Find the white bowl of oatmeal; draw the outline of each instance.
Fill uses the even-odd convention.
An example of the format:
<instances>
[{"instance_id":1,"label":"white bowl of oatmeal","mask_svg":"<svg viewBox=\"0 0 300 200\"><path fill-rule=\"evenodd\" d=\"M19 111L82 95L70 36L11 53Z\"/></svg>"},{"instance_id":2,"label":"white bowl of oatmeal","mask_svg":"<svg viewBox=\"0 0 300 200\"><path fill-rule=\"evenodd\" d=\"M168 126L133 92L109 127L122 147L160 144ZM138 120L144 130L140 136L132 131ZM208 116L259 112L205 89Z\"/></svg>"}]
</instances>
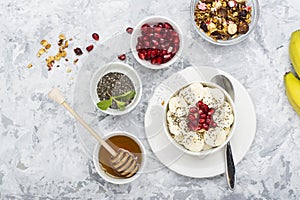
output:
<instances>
[{"instance_id":1,"label":"white bowl of oatmeal","mask_svg":"<svg viewBox=\"0 0 300 200\"><path fill-rule=\"evenodd\" d=\"M170 98L168 102L165 106L164 127L168 137L175 146L185 153L195 156L203 157L213 153L219 150L225 146L231 138L234 132L236 119L233 101L227 92L222 88L214 83L200 82L194 82L183 87L174 93Z\"/></svg>"}]
</instances>

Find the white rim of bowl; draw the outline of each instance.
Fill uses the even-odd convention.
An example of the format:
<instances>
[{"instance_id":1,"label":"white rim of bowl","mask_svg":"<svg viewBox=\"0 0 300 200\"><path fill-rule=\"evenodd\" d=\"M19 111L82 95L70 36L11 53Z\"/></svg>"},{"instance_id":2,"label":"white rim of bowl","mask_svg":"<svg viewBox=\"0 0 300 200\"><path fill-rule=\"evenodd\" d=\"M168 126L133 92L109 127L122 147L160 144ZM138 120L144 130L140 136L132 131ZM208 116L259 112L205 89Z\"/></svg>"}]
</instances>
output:
<instances>
[{"instance_id":1,"label":"white rim of bowl","mask_svg":"<svg viewBox=\"0 0 300 200\"><path fill-rule=\"evenodd\" d=\"M229 40L224 41L222 40L218 40L216 41L211 38L204 33L203 31L198 28L196 24L194 19L195 5L199 0L191 0L190 8L191 12L190 11L193 26L197 33L205 40L213 44L221 46L228 46L237 44L241 42L246 39L255 28L257 25L260 13L260 6L258 0L248 0L252 2L252 7L256 7L251 11L255 13L254 17L250 24L249 29L249 30L246 34L238 36L237 38Z\"/></svg>"},{"instance_id":2,"label":"white rim of bowl","mask_svg":"<svg viewBox=\"0 0 300 200\"><path fill-rule=\"evenodd\" d=\"M96 107L98 109L104 113L112 115L122 115L128 113L134 109L138 104L140 101L142 94L142 82L140 78L140 77L135 69L127 64L122 62L113 62L103 65L97 70L93 73L90 84L90 95L93 103ZM97 85L101 77L110 72L119 72L125 74L132 82L134 86L136 94L131 103L130 104L126 106L125 110L122 111L118 109L113 109L109 108L106 110L102 110L96 106L99 101L99 99L97 93ZM124 71L120 70L114 70L113 71L114 67L110 68L108 67L112 65L116 65L124 69ZM136 81L133 80L129 77L133 77L129 74L131 74L138 80ZM124 72L128 71L131 73L126 73Z\"/></svg>"},{"instance_id":3,"label":"white rim of bowl","mask_svg":"<svg viewBox=\"0 0 300 200\"><path fill-rule=\"evenodd\" d=\"M163 124L164 130L167 135L167 136L171 143L175 146L181 151L186 154L199 157L199 158L203 158L220 150L221 149L229 142L233 135L235 131L236 123L235 106L233 101L229 94L221 87L215 83L209 82L199 81L195 81L197 82L192 82L182 87L171 95L168 99L167 103L165 104L164 111ZM209 86L207 87L217 88L221 90L224 94L226 98L226 99L230 104L232 107L234 115L234 121L231 127L230 132L225 141L222 145L206 150L198 152L196 152L190 151L181 145L176 142L171 136L170 132L167 126L167 116L166 118L167 112L167 108L169 101L174 95L174 94L178 92L183 88L194 83L199 83Z\"/></svg>"},{"instance_id":4,"label":"white rim of bowl","mask_svg":"<svg viewBox=\"0 0 300 200\"><path fill-rule=\"evenodd\" d=\"M105 140L109 138L117 135L121 135L126 136L134 140L139 146L141 150L142 157L142 161L139 169L135 175L129 178L124 179L120 178L114 178L106 174L101 168L99 162L99 158L98 156L101 145L98 143L95 145L93 155L93 162L96 170L100 177L104 179L106 181L115 184L127 184L135 180L141 175L144 170L146 161L145 150L145 148L141 141L134 135L128 132L124 131L113 131L103 138Z\"/></svg>"},{"instance_id":5,"label":"white rim of bowl","mask_svg":"<svg viewBox=\"0 0 300 200\"><path fill-rule=\"evenodd\" d=\"M183 50L184 41L183 40L182 32L180 28L175 21L172 20L164 16L156 15L154 16L150 16L145 18L138 23L135 27L133 32L131 36L130 43L131 50L135 59L136 59L138 63L147 68L156 70L157 69L163 69L168 67L174 63L176 62L176 61L180 56ZM169 61L165 63L158 65L152 65L151 62L145 60L141 60L138 56L136 48L137 41L137 37L141 35L141 31L140 30L142 25L146 23L150 24L151 25L155 23L150 23L153 21L151 20L156 20L154 21L159 22L159 20L164 21L170 23L176 32L178 33L180 41L180 45L178 50L174 57Z\"/></svg>"}]
</instances>

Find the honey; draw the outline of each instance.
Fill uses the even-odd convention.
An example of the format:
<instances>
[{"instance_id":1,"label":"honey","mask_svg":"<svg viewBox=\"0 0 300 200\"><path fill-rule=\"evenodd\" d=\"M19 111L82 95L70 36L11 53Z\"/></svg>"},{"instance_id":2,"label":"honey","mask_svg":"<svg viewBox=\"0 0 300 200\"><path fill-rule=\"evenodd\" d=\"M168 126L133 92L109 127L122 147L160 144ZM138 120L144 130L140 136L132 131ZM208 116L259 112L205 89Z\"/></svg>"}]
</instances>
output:
<instances>
[{"instance_id":1,"label":"honey","mask_svg":"<svg viewBox=\"0 0 300 200\"><path fill-rule=\"evenodd\" d=\"M142 159L142 152L140 147L135 140L127 136L123 135L118 135L110 137L106 141L107 143L113 147L120 148L127 150L136 156L137 156L137 164L141 165ZM99 163L101 168L107 175L112 177L115 178L125 178L127 177L123 177L111 167L111 155L105 148L101 146L99 152L98 156L99 158Z\"/></svg>"}]
</instances>

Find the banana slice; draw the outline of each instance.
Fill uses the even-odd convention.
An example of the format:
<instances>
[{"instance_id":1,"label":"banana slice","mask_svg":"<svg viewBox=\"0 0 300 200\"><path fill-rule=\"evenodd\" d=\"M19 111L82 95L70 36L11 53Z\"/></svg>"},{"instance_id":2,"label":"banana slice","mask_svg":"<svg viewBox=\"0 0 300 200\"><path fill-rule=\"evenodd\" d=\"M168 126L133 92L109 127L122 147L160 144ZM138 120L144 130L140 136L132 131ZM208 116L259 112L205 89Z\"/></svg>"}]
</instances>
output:
<instances>
[{"instance_id":1,"label":"banana slice","mask_svg":"<svg viewBox=\"0 0 300 200\"><path fill-rule=\"evenodd\" d=\"M216 122L218 126L222 128L226 128L230 127L233 123L234 119L234 114L233 116L232 108L228 102L224 102L224 103L221 108L217 109L213 117L214 121Z\"/></svg>"},{"instance_id":2,"label":"banana slice","mask_svg":"<svg viewBox=\"0 0 300 200\"><path fill-rule=\"evenodd\" d=\"M169 130L172 134L177 135L181 134L182 130L181 129L178 125L173 122L169 123Z\"/></svg>"},{"instance_id":3,"label":"banana slice","mask_svg":"<svg viewBox=\"0 0 300 200\"><path fill-rule=\"evenodd\" d=\"M217 128L209 129L204 135L204 140L206 144L210 146L215 147L219 146L225 142L226 138L226 131L223 129L219 127L215 127Z\"/></svg>"},{"instance_id":4,"label":"banana slice","mask_svg":"<svg viewBox=\"0 0 300 200\"><path fill-rule=\"evenodd\" d=\"M223 93L220 89L216 88L206 88L206 94L203 98L203 102L209 106L209 107L214 108L218 108L222 106L225 100L224 94Z\"/></svg>"},{"instance_id":5,"label":"banana slice","mask_svg":"<svg viewBox=\"0 0 300 200\"><path fill-rule=\"evenodd\" d=\"M187 87L183 89L179 92L179 96L185 99L186 102L191 105L195 106L195 104L205 96L205 91L203 85L200 83L192 83Z\"/></svg>"},{"instance_id":6,"label":"banana slice","mask_svg":"<svg viewBox=\"0 0 300 200\"><path fill-rule=\"evenodd\" d=\"M188 114L188 106L184 99L181 97L179 97L175 96L177 97L172 97L169 102L169 110L176 116L180 117L184 116Z\"/></svg>"},{"instance_id":7,"label":"banana slice","mask_svg":"<svg viewBox=\"0 0 300 200\"><path fill-rule=\"evenodd\" d=\"M213 148L213 147L205 143L204 144L202 150L208 150L212 148Z\"/></svg>"},{"instance_id":8,"label":"banana slice","mask_svg":"<svg viewBox=\"0 0 300 200\"><path fill-rule=\"evenodd\" d=\"M197 152L201 151L204 145L204 140L200 138L200 136L193 132L188 132L186 135L185 139L182 142L182 143L186 149L190 150L191 151Z\"/></svg>"}]
</instances>

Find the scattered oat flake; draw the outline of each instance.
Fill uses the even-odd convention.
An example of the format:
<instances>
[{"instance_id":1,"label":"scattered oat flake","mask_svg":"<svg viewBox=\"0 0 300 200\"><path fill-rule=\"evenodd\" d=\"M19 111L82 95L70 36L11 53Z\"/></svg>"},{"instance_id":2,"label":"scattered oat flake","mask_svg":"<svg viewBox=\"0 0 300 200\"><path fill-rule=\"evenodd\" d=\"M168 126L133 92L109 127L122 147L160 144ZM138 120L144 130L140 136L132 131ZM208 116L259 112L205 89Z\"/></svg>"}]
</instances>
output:
<instances>
[{"instance_id":1,"label":"scattered oat flake","mask_svg":"<svg viewBox=\"0 0 300 200\"><path fill-rule=\"evenodd\" d=\"M31 63L27 65L27 68L32 68L33 65Z\"/></svg>"},{"instance_id":2,"label":"scattered oat flake","mask_svg":"<svg viewBox=\"0 0 300 200\"><path fill-rule=\"evenodd\" d=\"M67 71L67 73L69 73L73 70L69 68L68 68Z\"/></svg>"}]
</instances>

